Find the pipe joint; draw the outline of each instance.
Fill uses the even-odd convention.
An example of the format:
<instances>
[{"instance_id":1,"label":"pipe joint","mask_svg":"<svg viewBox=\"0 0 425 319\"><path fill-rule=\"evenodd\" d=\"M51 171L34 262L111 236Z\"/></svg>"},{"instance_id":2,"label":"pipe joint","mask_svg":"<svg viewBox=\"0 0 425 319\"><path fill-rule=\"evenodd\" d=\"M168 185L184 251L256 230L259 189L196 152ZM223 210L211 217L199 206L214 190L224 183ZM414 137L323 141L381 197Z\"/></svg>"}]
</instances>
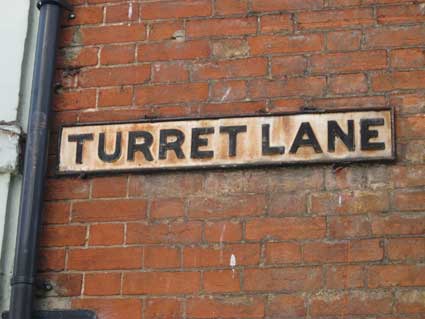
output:
<instances>
[{"instance_id":1,"label":"pipe joint","mask_svg":"<svg viewBox=\"0 0 425 319\"><path fill-rule=\"evenodd\" d=\"M25 276L15 276L11 278L11 286L13 286L19 284L24 284L33 285L34 283L34 279L33 277Z\"/></svg>"},{"instance_id":2,"label":"pipe joint","mask_svg":"<svg viewBox=\"0 0 425 319\"><path fill-rule=\"evenodd\" d=\"M70 3L65 0L39 0L37 3L37 8L40 10L43 5L50 4L56 5L68 11L73 11L73 7Z\"/></svg>"}]
</instances>

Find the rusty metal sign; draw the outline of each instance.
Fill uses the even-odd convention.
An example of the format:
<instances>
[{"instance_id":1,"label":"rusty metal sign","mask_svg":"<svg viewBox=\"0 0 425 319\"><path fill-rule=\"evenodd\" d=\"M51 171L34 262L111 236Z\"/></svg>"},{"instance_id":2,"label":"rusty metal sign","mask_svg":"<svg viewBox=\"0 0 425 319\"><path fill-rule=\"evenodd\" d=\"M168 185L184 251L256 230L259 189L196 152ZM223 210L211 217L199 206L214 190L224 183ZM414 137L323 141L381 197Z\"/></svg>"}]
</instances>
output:
<instances>
[{"instance_id":1,"label":"rusty metal sign","mask_svg":"<svg viewBox=\"0 0 425 319\"><path fill-rule=\"evenodd\" d=\"M271 165L302 163L350 162L376 160L391 160L395 158L393 109L380 109L268 115L219 118L157 120L128 123L97 124L62 127L59 137L60 141L58 174L75 174L84 172L141 171L172 169Z\"/></svg>"}]
</instances>

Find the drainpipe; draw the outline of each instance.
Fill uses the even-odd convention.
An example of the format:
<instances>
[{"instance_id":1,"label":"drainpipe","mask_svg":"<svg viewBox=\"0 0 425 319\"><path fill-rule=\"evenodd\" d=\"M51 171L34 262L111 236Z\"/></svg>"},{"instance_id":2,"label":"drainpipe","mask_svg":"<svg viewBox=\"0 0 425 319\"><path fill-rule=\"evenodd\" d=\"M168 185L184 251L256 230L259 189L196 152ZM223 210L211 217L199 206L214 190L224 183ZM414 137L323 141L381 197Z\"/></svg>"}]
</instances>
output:
<instances>
[{"instance_id":1,"label":"drainpipe","mask_svg":"<svg viewBox=\"0 0 425 319\"><path fill-rule=\"evenodd\" d=\"M9 319L32 319L33 292L34 278L36 272L36 262L38 234L40 229L43 197L44 181L46 175L49 131L48 127L55 66L55 59L62 7L70 11L72 7L63 0L42 0L36 3L40 11L33 77L28 128L24 164L24 171L20 204L19 216L13 275L11 282L11 298L9 312Z\"/></svg>"}]
</instances>

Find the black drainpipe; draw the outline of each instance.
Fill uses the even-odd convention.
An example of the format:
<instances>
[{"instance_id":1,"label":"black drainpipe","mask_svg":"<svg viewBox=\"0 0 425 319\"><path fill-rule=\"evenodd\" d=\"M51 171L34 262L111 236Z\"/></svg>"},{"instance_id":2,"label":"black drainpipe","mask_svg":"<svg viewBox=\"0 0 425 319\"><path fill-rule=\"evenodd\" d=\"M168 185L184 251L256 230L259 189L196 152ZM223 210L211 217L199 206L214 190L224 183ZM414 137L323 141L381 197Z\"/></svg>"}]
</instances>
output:
<instances>
[{"instance_id":1,"label":"black drainpipe","mask_svg":"<svg viewBox=\"0 0 425 319\"><path fill-rule=\"evenodd\" d=\"M71 11L72 7L63 0L43 0L36 3L40 13L35 58L27 136L24 164L24 170L16 244L13 276L11 282L11 297L9 313L9 319L29 319L33 317L32 311L34 278L36 271L37 242L41 221L44 181L46 175L49 131L48 127L54 75L57 43L62 7Z\"/></svg>"}]
</instances>

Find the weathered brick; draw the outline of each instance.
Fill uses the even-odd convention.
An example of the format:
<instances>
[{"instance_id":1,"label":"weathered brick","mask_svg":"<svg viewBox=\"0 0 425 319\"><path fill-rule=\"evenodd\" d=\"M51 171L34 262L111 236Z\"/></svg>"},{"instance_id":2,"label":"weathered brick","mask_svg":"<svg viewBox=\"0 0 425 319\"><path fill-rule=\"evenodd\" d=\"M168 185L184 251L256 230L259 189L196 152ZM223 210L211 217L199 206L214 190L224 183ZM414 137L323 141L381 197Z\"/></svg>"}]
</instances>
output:
<instances>
[{"instance_id":1,"label":"weathered brick","mask_svg":"<svg viewBox=\"0 0 425 319\"><path fill-rule=\"evenodd\" d=\"M50 274L44 273L46 274L41 274L37 276L37 280L39 280L42 282L47 282L51 284L52 288L49 292L49 296L68 297L78 296L81 294L82 286L82 281L83 277L82 274L55 273L48 273Z\"/></svg>"},{"instance_id":2,"label":"weathered brick","mask_svg":"<svg viewBox=\"0 0 425 319\"><path fill-rule=\"evenodd\" d=\"M387 216L383 215L376 215L371 217L372 233L375 235L417 235L422 234L425 230L425 217L420 215L394 214L392 214Z\"/></svg>"},{"instance_id":3,"label":"weathered brick","mask_svg":"<svg viewBox=\"0 0 425 319\"><path fill-rule=\"evenodd\" d=\"M252 17L248 18L233 18L219 19L197 20L193 20L188 22L186 26L186 33L189 38L207 37L222 36L243 35L254 34L257 28L257 21L256 17Z\"/></svg>"},{"instance_id":4,"label":"weathered brick","mask_svg":"<svg viewBox=\"0 0 425 319\"><path fill-rule=\"evenodd\" d=\"M131 3L119 4L106 7L105 18L105 22L108 23L125 22L129 23L132 21L137 21L139 17L139 7L138 3L130 2Z\"/></svg>"},{"instance_id":5,"label":"weathered brick","mask_svg":"<svg viewBox=\"0 0 425 319\"><path fill-rule=\"evenodd\" d=\"M277 53L295 53L310 52L319 51L323 49L324 44L324 40L322 35L318 34L312 34L308 35L285 36L275 35L266 35L248 38L248 42L251 50L251 54L256 55L268 54Z\"/></svg>"},{"instance_id":6,"label":"weathered brick","mask_svg":"<svg viewBox=\"0 0 425 319\"><path fill-rule=\"evenodd\" d=\"M321 217L286 217L284 218L267 218L250 220L246 224L246 238L249 240L262 240L268 238L283 240L308 239L322 238L325 236L326 228L325 219Z\"/></svg>"},{"instance_id":7,"label":"weathered brick","mask_svg":"<svg viewBox=\"0 0 425 319\"><path fill-rule=\"evenodd\" d=\"M347 74L345 75L335 75L330 77L329 82L329 89L331 93L336 94L349 94L364 93L368 91L367 77L363 74Z\"/></svg>"},{"instance_id":8,"label":"weathered brick","mask_svg":"<svg viewBox=\"0 0 425 319\"><path fill-rule=\"evenodd\" d=\"M296 10L321 9L324 5L324 0L307 0L303 1L283 0L253 0L252 7L253 11L269 11Z\"/></svg>"},{"instance_id":9,"label":"weathered brick","mask_svg":"<svg viewBox=\"0 0 425 319\"><path fill-rule=\"evenodd\" d=\"M225 221L221 222L207 222L205 225L205 240L208 242L234 242L242 240L242 227L241 223L237 222L230 222Z\"/></svg>"},{"instance_id":10,"label":"weathered brick","mask_svg":"<svg viewBox=\"0 0 425 319\"><path fill-rule=\"evenodd\" d=\"M180 268L180 249L178 248L163 247L155 246L144 247L144 267L153 269L168 268Z\"/></svg>"},{"instance_id":11,"label":"weathered brick","mask_svg":"<svg viewBox=\"0 0 425 319\"><path fill-rule=\"evenodd\" d=\"M79 84L83 87L93 87L112 86L116 86L132 84L141 84L145 82L150 79L150 65L139 65L137 66L128 66L91 69L86 70L81 73L79 79Z\"/></svg>"},{"instance_id":12,"label":"weathered brick","mask_svg":"<svg viewBox=\"0 0 425 319\"><path fill-rule=\"evenodd\" d=\"M173 298L150 298L146 300L144 311L144 315L146 319L157 319L161 318L166 319L166 318L171 319L178 319L182 317L183 307L182 300Z\"/></svg>"},{"instance_id":13,"label":"weathered brick","mask_svg":"<svg viewBox=\"0 0 425 319\"><path fill-rule=\"evenodd\" d=\"M293 22L291 18L291 15L287 14L281 14L277 15L266 15L261 17L260 24L260 29L262 33L267 33L282 32L286 31L288 32L292 31L293 27Z\"/></svg>"},{"instance_id":14,"label":"weathered brick","mask_svg":"<svg viewBox=\"0 0 425 319\"><path fill-rule=\"evenodd\" d=\"M131 63L135 61L135 45L120 45L106 46L102 48L100 56L100 63L104 65L127 64Z\"/></svg>"},{"instance_id":15,"label":"weathered brick","mask_svg":"<svg viewBox=\"0 0 425 319\"><path fill-rule=\"evenodd\" d=\"M275 295L270 298L268 303L266 307L266 313L268 317L275 318L285 318L304 317L307 312L306 306L305 297L301 295Z\"/></svg>"},{"instance_id":16,"label":"weathered brick","mask_svg":"<svg viewBox=\"0 0 425 319\"><path fill-rule=\"evenodd\" d=\"M69 222L70 214L70 203L66 202L45 202L43 205L43 223L46 224L65 224Z\"/></svg>"},{"instance_id":17,"label":"weathered brick","mask_svg":"<svg viewBox=\"0 0 425 319\"><path fill-rule=\"evenodd\" d=\"M188 68L182 61L177 63L154 63L152 66L152 82L183 82L189 80L189 73Z\"/></svg>"},{"instance_id":18,"label":"weathered brick","mask_svg":"<svg viewBox=\"0 0 425 319\"><path fill-rule=\"evenodd\" d=\"M137 200L115 199L113 200L83 201L74 203L72 207L72 221L77 222L99 222L103 221L107 222L114 221L120 221L137 220L145 218L146 214L147 204L145 200Z\"/></svg>"},{"instance_id":19,"label":"weathered brick","mask_svg":"<svg viewBox=\"0 0 425 319\"><path fill-rule=\"evenodd\" d=\"M222 298L218 297L214 298L210 297L201 297L189 299L187 303L187 316L193 318L214 318L218 317L223 318L263 318L264 314L264 303L263 298L242 296L244 297L230 297Z\"/></svg>"},{"instance_id":20,"label":"weathered brick","mask_svg":"<svg viewBox=\"0 0 425 319\"><path fill-rule=\"evenodd\" d=\"M174 199L157 199L152 202L150 210L150 216L152 219L171 218L175 218L184 216L185 206L184 201L180 199L176 198Z\"/></svg>"},{"instance_id":21,"label":"weathered brick","mask_svg":"<svg viewBox=\"0 0 425 319\"><path fill-rule=\"evenodd\" d=\"M212 8L211 1L205 0L177 0L179 1L165 2L161 1L157 2L147 2L141 3L141 19L157 19L176 18L198 16L208 16L212 13Z\"/></svg>"},{"instance_id":22,"label":"weathered brick","mask_svg":"<svg viewBox=\"0 0 425 319\"><path fill-rule=\"evenodd\" d=\"M123 244L124 240L124 224L107 224L96 224L90 226L89 239L89 245L95 246L96 245L106 246L107 245L118 245Z\"/></svg>"},{"instance_id":23,"label":"weathered brick","mask_svg":"<svg viewBox=\"0 0 425 319\"><path fill-rule=\"evenodd\" d=\"M304 74L307 70L307 59L302 56L284 56L282 57L272 57L272 74L275 78L275 76L282 76L291 75Z\"/></svg>"},{"instance_id":24,"label":"weathered brick","mask_svg":"<svg viewBox=\"0 0 425 319\"><path fill-rule=\"evenodd\" d=\"M421 26L410 26L412 27L398 28L400 27L388 28L377 28L368 30L365 37L366 41L366 48L384 48L393 47L408 46L423 45L425 42L425 27Z\"/></svg>"},{"instance_id":25,"label":"weathered brick","mask_svg":"<svg viewBox=\"0 0 425 319\"><path fill-rule=\"evenodd\" d=\"M261 269L249 269L244 271L244 286L247 291L259 291L264 292L271 291L269 292L277 291L294 292L298 291L309 292L317 290L321 288L322 284L321 280L322 272L319 267L298 267L296 268L283 268Z\"/></svg>"},{"instance_id":26,"label":"weathered brick","mask_svg":"<svg viewBox=\"0 0 425 319\"><path fill-rule=\"evenodd\" d=\"M58 111L77 110L93 108L96 106L96 90L92 89L86 90L70 91L62 92L54 96L53 103L53 110Z\"/></svg>"},{"instance_id":27,"label":"weathered brick","mask_svg":"<svg viewBox=\"0 0 425 319\"><path fill-rule=\"evenodd\" d=\"M364 237L370 235L371 231L371 227L370 222L367 216L361 215L356 215L354 216L330 216L328 220L329 235L333 238L341 238Z\"/></svg>"},{"instance_id":28,"label":"weathered brick","mask_svg":"<svg viewBox=\"0 0 425 319\"><path fill-rule=\"evenodd\" d=\"M388 258L392 260L419 260L425 258L425 238L396 238L388 240Z\"/></svg>"},{"instance_id":29,"label":"weathered brick","mask_svg":"<svg viewBox=\"0 0 425 319\"><path fill-rule=\"evenodd\" d=\"M85 244L86 234L86 226L62 225L57 225L55 226L47 226L43 227L42 235L40 239L40 247L50 247L73 246L81 246Z\"/></svg>"},{"instance_id":30,"label":"weathered brick","mask_svg":"<svg viewBox=\"0 0 425 319\"><path fill-rule=\"evenodd\" d=\"M425 191L421 190L407 191L400 191L395 192L393 197L394 205L395 209L402 211L423 211L425 208Z\"/></svg>"},{"instance_id":31,"label":"weathered brick","mask_svg":"<svg viewBox=\"0 0 425 319\"><path fill-rule=\"evenodd\" d=\"M85 27L80 29L78 35L79 43L86 45L107 44L129 42L137 41L141 41L145 40L146 36L146 28L144 24L135 24L131 25L104 26L92 27Z\"/></svg>"},{"instance_id":32,"label":"weathered brick","mask_svg":"<svg viewBox=\"0 0 425 319\"><path fill-rule=\"evenodd\" d=\"M69 251L67 267L71 270L99 270L134 269L142 268L142 248L92 248L90 249L74 249Z\"/></svg>"},{"instance_id":33,"label":"weathered brick","mask_svg":"<svg viewBox=\"0 0 425 319\"><path fill-rule=\"evenodd\" d=\"M398 49L396 50L392 50L390 54L391 62L391 66L395 68L417 68L425 66L425 49Z\"/></svg>"},{"instance_id":34,"label":"weathered brick","mask_svg":"<svg viewBox=\"0 0 425 319\"><path fill-rule=\"evenodd\" d=\"M421 314L425 312L425 292L421 290L413 290L409 291L401 291L396 294L396 310L398 313L409 314Z\"/></svg>"},{"instance_id":35,"label":"weathered brick","mask_svg":"<svg viewBox=\"0 0 425 319\"><path fill-rule=\"evenodd\" d=\"M343 265L339 266L333 266L328 268L326 272L326 287L329 289L339 289L360 288L364 287L365 280L366 276L366 272L363 266L357 265Z\"/></svg>"},{"instance_id":36,"label":"weathered brick","mask_svg":"<svg viewBox=\"0 0 425 319\"><path fill-rule=\"evenodd\" d=\"M171 40L173 39L176 32L184 30L183 22L181 21L162 21L164 22L152 23L150 26L150 31L148 35L149 40L155 41L166 40Z\"/></svg>"},{"instance_id":37,"label":"weathered brick","mask_svg":"<svg viewBox=\"0 0 425 319\"><path fill-rule=\"evenodd\" d=\"M84 288L84 294L90 296L106 296L119 295L121 287L121 273L89 273L85 275Z\"/></svg>"},{"instance_id":38,"label":"weathered brick","mask_svg":"<svg viewBox=\"0 0 425 319\"><path fill-rule=\"evenodd\" d=\"M356 50L360 48L361 38L362 36L361 31L353 30L347 31L341 31L329 32L327 35L327 49L333 51L349 51Z\"/></svg>"},{"instance_id":39,"label":"weathered brick","mask_svg":"<svg viewBox=\"0 0 425 319\"><path fill-rule=\"evenodd\" d=\"M45 197L49 200L74 199L83 199L88 198L89 194L89 184L87 180L73 179L66 178L68 179L49 179L46 184L46 193Z\"/></svg>"},{"instance_id":40,"label":"weathered brick","mask_svg":"<svg viewBox=\"0 0 425 319\"><path fill-rule=\"evenodd\" d=\"M206 293L221 293L236 292L240 291L240 278L239 271L233 270L221 270L217 271L208 271L203 273L203 287Z\"/></svg>"},{"instance_id":41,"label":"weathered brick","mask_svg":"<svg viewBox=\"0 0 425 319\"><path fill-rule=\"evenodd\" d=\"M296 96L320 96L323 94L325 87L325 77L307 77L305 78L292 78L285 80L278 80L272 81L263 79L250 81L250 96L253 98L267 97L271 96L273 97Z\"/></svg>"},{"instance_id":42,"label":"weathered brick","mask_svg":"<svg viewBox=\"0 0 425 319\"><path fill-rule=\"evenodd\" d=\"M99 90L98 103L99 107L122 106L132 105L133 91L132 87L121 86L116 88L107 88Z\"/></svg>"},{"instance_id":43,"label":"weathered brick","mask_svg":"<svg viewBox=\"0 0 425 319\"><path fill-rule=\"evenodd\" d=\"M297 243L267 243L266 248L266 264L283 264L300 263L302 259L301 245Z\"/></svg>"},{"instance_id":44,"label":"weathered brick","mask_svg":"<svg viewBox=\"0 0 425 319\"><path fill-rule=\"evenodd\" d=\"M208 98L208 85L204 83L193 83L189 84L160 85L152 86L148 86L136 88L135 95L135 101L137 105L156 104L161 104L181 102L197 102L205 100Z\"/></svg>"},{"instance_id":45,"label":"weathered brick","mask_svg":"<svg viewBox=\"0 0 425 319\"><path fill-rule=\"evenodd\" d=\"M65 249L40 249L38 258L37 263L38 261L38 269L40 272L51 271L61 271L65 269L65 258L66 256Z\"/></svg>"},{"instance_id":46,"label":"weathered brick","mask_svg":"<svg viewBox=\"0 0 425 319\"><path fill-rule=\"evenodd\" d=\"M248 9L248 0L216 0L215 3L215 14L218 15L224 15L241 14L246 13Z\"/></svg>"},{"instance_id":47,"label":"weathered brick","mask_svg":"<svg viewBox=\"0 0 425 319\"><path fill-rule=\"evenodd\" d=\"M374 266L370 266L368 270L368 285L370 288L387 287L391 287L396 286L400 287L415 286L421 286L425 285L425 273L423 265L378 265Z\"/></svg>"},{"instance_id":48,"label":"weathered brick","mask_svg":"<svg viewBox=\"0 0 425 319\"><path fill-rule=\"evenodd\" d=\"M378 23L385 24L398 24L396 25L407 23L419 23L425 21L424 10L423 6L420 4L415 4L411 5L395 6L382 7L378 8L377 13L377 17Z\"/></svg>"},{"instance_id":49,"label":"weathered brick","mask_svg":"<svg viewBox=\"0 0 425 319\"><path fill-rule=\"evenodd\" d=\"M213 100L223 102L231 101L236 100L240 100L245 98L247 94L247 85L246 81L240 80L232 80L228 81L222 81L213 83L210 95Z\"/></svg>"},{"instance_id":50,"label":"weathered brick","mask_svg":"<svg viewBox=\"0 0 425 319\"><path fill-rule=\"evenodd\" d=\"M97 316L100 318L117 319L123 318L140 317L142 316L142 301L139 299L130 299L124 298L116 299L87 298L83 299L74 299L72 302L72 309L86 309L95 311Z\"/></svg>"},{"instance_id":51,"label":"weathered brick","mask_svg":"<svg viewBox=\"0 0 425 319\"><path fill-rule=\"evenodd\" d=\"M172 294L185 294L196 293L200 288L200 273L196 272L136 272L132 273L125 273L123 280L123 295L158 294L165 295Z\"/></svg>"}]
</instances>

